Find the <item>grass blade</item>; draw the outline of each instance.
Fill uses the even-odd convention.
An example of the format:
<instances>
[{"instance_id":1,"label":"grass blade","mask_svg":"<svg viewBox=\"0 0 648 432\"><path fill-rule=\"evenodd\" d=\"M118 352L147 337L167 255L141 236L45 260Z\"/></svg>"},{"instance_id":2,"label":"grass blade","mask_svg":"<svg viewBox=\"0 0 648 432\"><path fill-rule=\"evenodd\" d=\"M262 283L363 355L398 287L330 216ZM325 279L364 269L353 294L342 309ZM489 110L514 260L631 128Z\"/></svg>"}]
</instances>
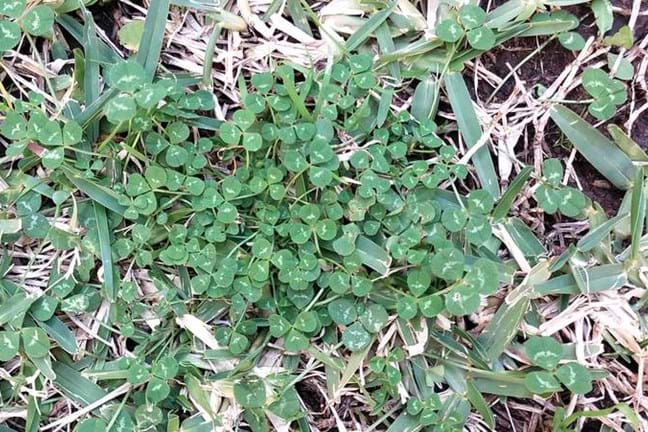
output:
<instances>
[{"instance_id":1,"label":"grass blade","mask_svg":"<svg viewBox=\"0 0 648 432\"><path fill-rule=\"evenodd\" d=\"M550 109L550 116L575 147L598 171L618 188L623 189L628 189L632 186L636 168L628 156L597 130L571 110L561 105L556 105Z\"/></svg>"},{"instance_id":2,"label":"grass blade","mask_svg":"<svg viewBox=\"0 0 648 432\"><path fill-rule=\"evenodd\" d=\"M432 75L423 79L422 79L416 87L414 92L411 110L412 114L419 122L425 120L435 118L439 99L438 84L436 78Z\"/></svg>"},{"instance_id":3,"label":"grass blade","mask_svg":"<svg viewBox=\"0 0 648 432\"><path fill-rule=\"evenodd\" d=\"M75 354L78 352L78 348L74 334L69 329L60 319L55 316L46 321L40 321L36 320L37 324L46 331L51 338L57 342L62 349L71 354Z\"/></svg>"},{"instance_id":4,"label":"grass blade","mask_svg":"<svg viewBox=\"0 0 648 432\"><path fill-rule=\"evenodd\" d=\"M302 4L297 0L287 0L286 5L288 12L294 23L296 27L297 27L309 35L312 36L311 28L308 22L306 13L304 12Z\"/></svg>"},{"instance_id":5,"label":"grass blade","mask_svg":"<svg viewBox=\"0 0 648 432\"><path fill-rule=\"evenodd\" d=\"M484 397L473 381L472 379L467 379L465 383L466 387L466 395L468 399L473 406L481 415L483 419L488 426L491 430L495 430L495 420L492 411Z\"/></svg>"},{"instance_id":6,"label":"grass blade","mask_svg":"<svg viewBox=\"0 0 648 432\"><path fill-rule=\"evenodd\" d=\"M482 333L478 338L478 342L485 350L485 354L488 360L492 362L504 352L517 333L520 324L527 312L531 296L535 289L536 285L548 279L550 275L549 269L552 261L544 261L534 267L517 288L510 293L495 314L493 318Z\"/></svg>"},{"instance_id":7,"label":"grass blade","mask_svg":"<svg viewBox=\"0 0 648 432\"><path fill-rule=\"evenodd\" d=\"M578 241L577 246L580 251L587 252L600 245L614 228L620 222L627 217L627 214L620 214L606 221L589 232Z\"/></svg>"},{"instance_id":8,"label":"grass blade","mask_svg":"<svg viewBox=\"0 0 648 432\"><path fill-rule=\"evenodd\" d=\"M397 3L396 1L393 1L383 9L372 16L355 32L347 39L345 46L348 51L352 51L359 46L375 33L378 27L389 17Z\"/></svg>"},{"instance_id":9,"label":"grass blade","mask_svg":"<svg viewBox=\"0 0 648 432\"><path fill-rule=\"evenodd\" d=\"M612 138L617 145L631 160L636 161L648 162L648 154L642 149L640 145L627 135L621 128L613 124L607 128Z\"/></svg>"},{"instance_id":10,"label":"grass blade","mask_svg":"<svg viewBox=\"0 0 648 432\"><path fill-rule=\"evenodd\" d=\"M125 208L119 204L116 193L110 189L95 183L76 174L69 169L64 171L66 177L79 189L91 199L106 208L118 214L123 215Z\"/></svg>"},{"instance_id":11,"label":"grass blade","mask_svg":"<svg viewBox=\"0 0 648 432\"><path fill-rule=\"evenodd\" d=\"M644 178L642 170L636 170L634 185L632 192L631 201L630 221L631 225L631 247L630 258L632 263L636 263L640 256L640 243L643 232L645 219L646 207L646 199L644 191Z\"/></svg>"},{"instance_id":12,"label":"grass blade","mask_svg":"<svg viewBox=\"0 0 648 432\"><path fill-rule=\"evenodd\" d=\"M385 250L368 238L360 234L356 241L356 249L363 263L372 269L384 275L389 271L392 260L389 254Z\"/></svg>"},{"instance_id":13,"label":"grass blade","mask_svg":"<svg viewBox=\"0 0 648 432\"><path fill-rule=\"evenodd\" d=\"M382 54L387 54L391 53L395 50L395 46L390 30L389 26L386 22L381 23L375 31L375 35ZM389 65L390 74L396 81L400 81L401 77L401 71L399 62L391 62Z\"/></svg>"},{"instance_id":14,"label":"grass blade","mask_svg":"<svg viewBox=\"0 0 648 432\"><path fill-rule=\"evenodd\" d=\"M146 16L143 35L137 55L136 59L144 68L148 72L150 76L154 75L158 65L163 41L167 18L170 6L170 0L158 0L151 3Z\"/></svg>"},{"instance_id":15,"label":"grass blade","mask_svg":"<svg viewBox=\"0 0 648 432\"><path fill-rule=\"evenodd\" d=\"M527 166L528 167L523 168L511 183L500 199L492 214L494 220L497 221L503 219L508 213L516 197L518 197L520 192L526 183L532 172L532 168Z\"/></svg>"},{"instance_id":16,"label":"grass blade","mask_svg":"<svg viewBox=\"0 0 648 432\"><path fill-rule=\"evenodd\" d=\"M456 116L460 132L469 148L478 143L482 136L482 130L478 119L473 107L472 102L462 75L459 73L450 73L445 78L445 86L452 109ZM488 139L486 145L478 150L472 158L478 176L483 188L487 191L494 197L500 196L499 185L493 162L488 147L489 140Z\"/></svg>"},{"instance_id":17,"label":"grass blade","mask_svg":"<svg viewBox=\"0 0 648 432\"><path fill-rule=\"evenodd\" d=\"M84 66L84 77L83 81L86 107L98 99L100 94L99 81L100 83L100 62L98 44L98 39L95 24L91 14L86 11L84 14L85 24L83 30L83 44L85 57ZM82 141L83 148L87 151L91 150L92 146L96 141L99 135L99 124L98 119L94 119L86 126L86 139ZM88 162L89 158L89 154L82 152L79 156Z\"/></svg>"},{"instance_id":18,"label":"grass blade","mask_svg":"<svg viewBox=\"0 0 648 432\"><path fill-rule=\"evenodd\" d=\"M106 396L107 393L99 386L82 375L78 371L63 363L59 362L54 362L52 368L56 374L56 378L53 383L61 392L74 401L84 406L89 405Z\"/></svg>"},{"instance_id":19,"label":"grass blade","mask_svg":"<svg viewBox=\"0 0 648 432\"><path fill-rule=\"evenodd\" d=\"M116 295L117 291L112 258L112 254L110 236L110 232L105 208L94 201L94 212L97 225L98 235L100 246L100 251L104 274L104 286L107 299L113 303L116 299Z\"/></svg>"},{"instance_id":20,"label":"grass blade","mask_svg":"<svg viewBox=\"0 0 648 432\"><path fill-rule=\"evenodd\" d=\"M587 281L587 292L592 293L620 288L627 282L627 276L621 263L602 265L587 269L582 269L583 275ZM573 295L577 295L582 293L574 276L570 274L566 274L548 280L537 285L534 290L533 294L533 298L537 298L549 295L557 295L562 294Z\"/></svg>"}]
</instances>

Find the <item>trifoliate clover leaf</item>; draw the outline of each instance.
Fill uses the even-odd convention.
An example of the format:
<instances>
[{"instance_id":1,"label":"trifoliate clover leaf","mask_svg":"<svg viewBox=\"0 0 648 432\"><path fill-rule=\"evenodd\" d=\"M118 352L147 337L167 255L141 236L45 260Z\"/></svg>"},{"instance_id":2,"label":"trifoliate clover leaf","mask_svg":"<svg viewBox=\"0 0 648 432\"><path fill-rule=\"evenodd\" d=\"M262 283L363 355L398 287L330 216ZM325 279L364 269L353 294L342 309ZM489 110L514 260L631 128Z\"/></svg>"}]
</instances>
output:
<instances>
[{"instance_id":1,"label":"trifoliate clover leaf","mask_svg":"<svg viewBox=\"0 0 648 432\"><path fill-rule=\"evenodd\" d=\"M487 51L494 47L496 43L496 38L494 32L490 28L486 27L478 27L468 31L467 36L468 41L470 46L478 50Z\"/></svg>"},{"instance_id":2,"label":"trifoliate clover leaf","mask_svg":"<svg viewBox=\"0 0 648 432\"><path fill-rule=\"evenodd\" d=\"M0 52L7 51L12 49L17 46L20 40L21 36L21 31L19 26L15 23L4 19L0 19Z\"/></svg>"},{"instance_id":3,"label":"trifoliate clover leaf","mask_svg":"<svg viewBox=\"0 0 648 432\"><path fill-rule=\"evenodd\" d=\"M282 158L283 163L286 168L290 171L296 173L301 171L308 167L308 163L304 157L300 152L293 150L285 152Z\"/></svg>"},{"instance_id":4,"label":"trifoliate clover leaf","mask_svg":"<svg viewBox=\"0 0 648 432\"><path fill-rule=\"evenodd\" d=\"M330 185L333 180L333 174L330 169L317 166L311 166L309 170L308 175L310 180L313 185L319 188L324 188Z\"/></svg>"},{"instance_id":5,"label":"trifoliate clover leaf","mask_svg":"<svg viewBox=\"0 0 648 432\"><path fill-rule=\"evenodd\" d=\"M449 313L459 316L468 315L477 311L480 304L480 298L479 293L470 286L464 283L462 283L452 289L449 293L445 295L445 306Z\"/></svg>"},{"instance_id":6,"label":"trifoliate clover leaf","mask_svg":"<svg viewBox=\"0 0 648 432\"><path fill-rule=\"evenodd\" d=\"M317 313L313 311L306 311L299 314L295 320L294 328L303 332L307 333L311 333L317 329L317 325L319 321L317 317Z\"/></svg>"},{"instance_id":7,"label":"trifoliate clover leaf","mask_svg":"<svg viewBox=\"0 0 648 432\"><path fill-rule=\"evenodd\" d=\"M165 98L167 94L165 89L162 85L148 83L144 83L135 94L135 99L138 105L146 109L151 109L155 107Z\"/></svg>"},{"instance_id":8,"label":"trifoliate clover leaf","mask_svg":"<svg viewBox=\"0 0 648 432\"><path fill-rule=\"evenodd\" d=\"M148 380L150 375L148 370L140 361L136 361L128 368L127 375L127 380L129 384L135 385L139 385L144 383Z\"/></svg>"},{"instance_id":9,"label":"trifoliate clover leaf","mask_svg":"<svg viewBox=\"0 0 648 432\"><path fill-rule=\"evenodd\" d=\"M276 314L272 314L268 319L269 326L271 335L276 338L284 336L290 329L291 327L290 323L284 318L281 316Z\"/></svg>"},{"instance_id":10,"label":"trifoliate clover leaf","mask_svg":"<svg viewBox=\"0 0 648 432\"><path fill-rule=\"evenodd\" d=\"M589 370L581 364L574 362L569 362L559 367L555 374L559 381L572 392L578 394L586 394L592 391L592 376Z\"/></svg>"},{"instance_id":11,"label":"trifoliate clover leaf","mask_svg":"<svg viewBox=\"0 0 648 432\"><path fill-rule=\"evenodd\" d=\"M61 147L50 149L46 149L41 155L43 167L53 170L59 167L63 164L64 160L64 149Z\"/></svg>"},{"instance_id":12,"label":"trifoliate clover leaf","mask_svg":"<svg viewBox=\"0 0 648 432\"><path fill-rule=\"evenodd\" d=\"M20 341L19 338L19 334L15 332L5 331L0 331L0 361L5 362L9 361L18 354Z\"/></svg>"},{"instance_id":13,"label":"trifoliate clover leaf","mask_svg":"<svg viewBox=\"0 0 648 432\"><path fill-rule=\"evenodd\" d=\"M337 235L337 226L333 220L329 219L324 219L316 222L315 227L315 232L320 239L327 241L333 240Z\"/></svg>"},{"instance_id":14,"label":"trifoliate clover leaf","mask_svg":"<svg viewBox=\"0 0 648 432\"><path fill-rule=\"evenodd\" d=\"M446 19L437 23L435 30L438 37L445 42L452 43L457 42L464 35L464 31L454 20L450 19Z\"/></svg>"},{"instance_id":15,"label":"trifoliate clover leaf","mask_svg":"<svg viewBox=\"0 0 648 432\"><path fill-rule=\"evenodd\" d=\"M48 235L50 228L50 224L47 219L43 214L39 213L32 213L21 217L23 232L26 235L33 238L44 238Z\"/></svg>"},{"instance_id":16,"label":"trifoliate clover leaf","mask_svg":"<svg viewBox=\"0 0 648 432\"><path fill-rule=\"evenodd\" d=\"M368 70L372 67L373 63L371 56L364 54L356 54L349 57L349 65L351 69L355 73L359 73L364 72Z\"/></svg>"},{"instance_id":17,"label":"trifoliate clover leaf","mask_svg":"<svg viewBox=\"0 0 648 432\"><path fill-rule=\"evenodd\" d=\"M274 84L274 78L272 74L267 72L257 73L251 76L251 81L253 85L260 93L265 94L269 93L272 88Z\"/></svg>"},{"instance_id":18,"label":"trifoliate clover leaf","mask_svg":"<svg viewBox=\"0 0 648 432\"><path fill-rule=\"evenodd\" d=\"M26 5L26 0L4 0L0 5L0 15L4 15L13 18L17 18L24 12Z\"/></svg>"},{"instance_id":19,"label":"trifoliate clover leaf","mask_svg":"<svg viewBox=\"0 0 648 432\"><path fill-rule=\"evenodd\" d=\"M556 392L561 390L561 386L554 376L550 372L542 371L535 371L527 374L525 378L525 385L529 391L535 394L539 394L539 395Z\"/></svg>"},{"instance_id":20,"label":"trifoliate clover leaf","mask_svg":"<svg viewBox=\"0 0 648 432\"><path fill-rule=\"evenodd\" d=\"M588 68L583 72L582 79L582 84L586 91L592 96L596 98L604 94L612 81L609 77L607 73L600 69Z\"/></svg>"},{"instance_id":21,"label":"trifoliate clover leaf","mask_svg":"<svg viewBox=\"0 0 648 432\"><path fill-rule=\"evenodd\" d=\"M35 319L42 321L46 321L50 319L54 314L59 303L57 299L51 296L47 295L43 295L33 303L30 309L30 312Z\"/></svg>"},{"instance_id":22,"label":"trifoliate clover leaf","mask_svg":"<svg viewBox=\"0 0 648 432\"><path fill-rule=\"evenodd\" d=\"M493 262L485 258L480 258L470 267L464 278L464 283L480 294L485 295L494 294L497 290L499 282L497 265Z\"/></svg>"},{"instance_id":23,"label":"trifoliate clover leaf","mask_svg":"<svg viewBox=\"0 0 648 432\"><path fill-rule=\"evenodd\" d=\"M372 336L365 329L361 323L356 322L343 331L342 336L342 342L350 351L354 352L359 351L365 348L370 344L372 340Z\"/></svg>"},{"instance_id":24,"label":"trifoliate clover leaf","mask_svg":"<svg viewBox=\"0 0 648 432\"><path fill-rule=\"evenodd\" d=\"M237 110L233 115L233 120L236 125L243 131L245 131L250 128L255 121L256 116L252 111L243 109L244 110Z\"/></svg>"},{"instance_id":25,"label":"trifoliate clover leaf","mask_svg":"<svg viewBox=\"0 0 648 432\"><path fill-rule=\"evenodd\" d=\"M77 122L70 120L65 123L62 129L62 139L64 145L71 146L79 143L82 139L83 130Z\"/></svg>"},{"instance_id":26,"label":"trifoliate clover leaf","mask_svg":"<svg viewBox=\"0 0 648 432\"><path fill-rule=\"evenodd\" d=\"M100 419L89 418L80 422L75 428L73 432L99 432L107 430L108 426L104 420ZM119 428L114 428L117 430Z\"/></svg>"},{"instance_id":27,"label":"trifoliate clover leaf","mask_svg":"<svg viewBox=\"0 0 648 432\"><path fill-rule=\"evenodd\" d=\"M553 214L558 210L559 200L560 199L558 191L556 189L549 187L545 185L541 185L535 190L534 196L536 200L540 206L546 213Z\"/></svg>"},{"instance_id":28,"label":"trifoliate clover leaf","mask_svg":"<svg viewBox=\"0 0 648 432\"><path fill-rule=\"evenodd\" d=\"M601 121L605 121L611 119L616 113L617 109L616 105L609 100L609 98L600 98L588 105L588 112L596 119Z\"/></svg>"},{"instance_id":29,"label":"trifoliate clover leaf","mask_svg":"<svg viewBox=\"0 0 648 432\"><path fill-rule=\"evenodd\" d=\"M432 294L418 299L419 308L423 316L427 318L434 318L443 310L444 306L444 301L440 295Z\"/></svg>"},{"instance_id":30,"label":"trifoliate clover leaf","mask_svg":"<svg viewBox=\"0 0 648 432\"><path fill-rule=\"evenodd\" d=\"M238 197L242 189L242 185L240 181L235 177L227 177L222 181L221 186L223 196L227 201L232 200Z\"/></svg>"},{"instance_id":31,"label":"trifoliate clover leaf","mask_svg":"<svg viewBox=\"0 0 648 432\"><path fill-rule=\"evenodd\" d=\"M261 408L266 404L266 387L264 381L256 377L252 377L250 378L245 378L235 383L233 387L233 391L236 401L243 409Z\"/></svg>"},{"instance_id":32,"label":"trifoliate clover leaf","mask_svg":"<svg viewBox=\"0 0 648 432\"><path fill-rule=\"evenodd\" d=\"M285 347L288 352L294 352L296 353L307 349L309 345L309 340L302 333L295 329L291 329L285 337Z\"/></svg>"},{"instance_id":33,"label":"trifoliate clover leaf","mask_svg":"<svg viewBox=\"0 0 648 432\"><path fill-rule=\"evenodd\" d=\"M492 237L492 226L485 216L471 216L465 228L466 238L469 242L475 245L481 245L487 242Z\"/></svg>"},{"instance_id":34,"label":"trifoliate clover leaf","mask_svg":"<svg viewBox=\"0 0 648 432\"><path fill-rule=\"evenodd\" d=\"M119 94L113 98L107 103L104 111L108 121L114 124L117 124L131 120L136 115L136 105L132 96L125 94Z\"/></svg>"},{"instance_id":35,"label":"trifoliate clover leaf","mask_svg":"<svg viewBox=\"0 0 648 432\"><path fill-rule=\"evenodd\" d=\"M247 351L250 345L248 338L244 335L234 331L231 333L230 338L228 342L228 348L231 353L235 355L239 355Z\"/></svg>"},{"instance_id":36,"label":"trifoliate clover leaf","mask_svg":"<svg viewBox=\"0 0 648 432\"><path fill-rule=\"evenodd\" d=\"M451 281L458 280L463 275L464 265L464 255L458 249L452 248L445 248L433 255L431 262L431 269L434 275L445 280Z\"/></svg>"},{"instance_id":37,"label":"trifoliate clover leaf","mask_svg":"<svg viewBox=\"0 0 648 432\"><path fill-rule=\"evenodd\" d=\"M27 129L24 117L18 113L9 111L6 115L4 120L0 128L0 132L7 138L14 140L18 140L26 137L27 133ZM1 23L0 25L0 33L2 33Z\"/></svg>"},{"instance_id":38,"label":"trifoliate clover leaf","mask_svg":"<svg viewBox=\"0 0 648 432\"><path fill-rule=\"evenodd\" d=\"M22 25L26 32L35 36L42 36L50 32L54 24L55 15L51 7L40 5L31 9L21 20Z\"/></svg>"},{"instance_id":39,"label":"trifoliate clover leaf","mask_svg":"<svg viewBox=\"0 0 648 432\"><path fill-rule=\"evenodd\" d=\"M355 235L347 233L345 233L333 242L333 248L335 252L342 256L348 256L352 254L356 249L355 240Z\"/></svg>"},{"instance_id":40,"label":"trifoliate clover leaf","mask_svg":"<svg viewBox=\"0 0 648 432\"><path fill-rule=\"evenodd\" d=\"M157 377L164 380L168 380L174 378L178 372L178 363L172 356L166 355L154 362L152 369L152 374Z\"/></svg>"},{"instance_id":41,"label":"trifoliate clover leaf","mask_svg":"<svg viewBox=\"0 0 648 432\"><path fill-rule=\"evenodd\" d=\"M486 19L486 13L480 6L468 4L461 7L459 11L459 19L463 26L467 29L473 29L482 25Z\"/></svg>"},{"instance_id":42,"label":"trifoliate clover leaf","mask_svg":"<svg viewBox=\"0 0 648 432\"><path fill-rule=\"evenodd\" d=\"M245 96L244 101L244 105L246 109L256 114L262 113L265 109L265 100L260 94L252 93Z\"/></svg>"},{"instance_id":43,"label":"trifoliate clover leaf","mask_svg":"<svg viewBox=\"0 0 648 432\"><path fill-rule=\"evenodd\" d=\"M399 318L406 320L413 319L416 315L418 311L417 304L415 299L407 296L403 296L398 299L396 304L396 308Z\"/></svg>"},{"instance_id":44,"label":"trifoliate clover leaf","mask_svg":"<svg viewBox=\"0 0 648 432\"><path fill-rule=\"evenodd\" d=\"M355 321L357 317L356 307L354 302L347 298L341 298L334 300L327 305L327 310L334 323L341 325L348 325Z\"/></svg>"},{"instance_id":45,"label":"trifoliate clover leaf","mask_svg":"<svg viewBox=\"0 0 648 432\"><path fill-rule=\"evenodd\" d=\"M575 32L565 32L558 35L558 39L560 43L563 47L572 51L579 51L583 49L585 45L585 39L579 33Z\"/></svg>"},{"instance_id":46,"label":"trifoliate clover leaf","mask_svg":"<svg viewBox=\"0 0 648 432\"><path fill-rule=\"evenodd\" d=\"M563 167L559 159L552 158L544 161L542 165L542 173L547 182L553 186L556 187L560 186L564 172Z\"/></svg>"},{"instance_id":47,"label":"trifoliate clover leaf","mask_svg":"<svg viewBox=\"0 0 648 432\"><path fill-rule=\"evenodd\" d=\"M442 214L441 221L443 225L448 231L453 232L458 232L462 230L466 223L468 218L468 213L464 208L456 207L451 207L444 210Z\"/></svg>"},{"instance_id":48,"label":"trifoliate clover leaf","mask_svg":"<svg viewBox=\"0 0 648 432\"><path fill-rule=\"evenodd\" d=\"M366 90L373 89L378 85L378 81L373 73L368 71L369 72L365 72L355 75L353 78L354 83L359 87Z\"/></svg>"},{"instance_id":49,"label":"trifoliate clover leaf","mask_svg":"<svg viewBox=\"0 0 648 432\"><path fill-rule=\"evenodd\" d=\"M389 316L386 310L382 305L378 304L372 304L367 306L360 316L359 319L360 322L368 332L373 333L377 333L383 329L389 320Z\"/></svg>"},{"instance_id":50,"label":"trifoliate clover leaf","mask_svg":"<svg viewBox=\"0 0 648 432\"><path fill-rule=\"evenodd\" d=\"M528 339L524 344L525 352L533 364L548 370L554 369L562 358L564 353L563 346L558 341L551 337L545 336L542 337L534 336Z\"/></svg>"},{"instance_id":51,"label":"trifoliate clover leaf","mask_svg":"<svg viewBox=\"0 0 648 432\"><path fill-rule=\"evenodd\" d=\"M145 394L147 401L152 404L156 404L166 399L170 392L170 388L166 381L156 377L152 377L149 381L146 387Z\"/></svg>"},{"instance_id":52,"label":"trifoliate clover leaf","mask_svg":"<svg viewBox=\"0 0 648 432\"><path fill-rule=\"evenodd\" d=\"M430 286L432 281L432 275L429 269L425 268L419 268L421 269L410 270L407 275L407 284L409 289L412 294L418 297L424 294Z\"/></svg>"},{"instance_id":53,"label":"trifoliate clover leaf","mask_svg":"<svg viewBox=\"0 0 648 432\"><path fill-rule=\"evenodd\" d=\"M344 64L340 63L335 63L331 69L331 78L340 83L344 83L348 79L350 75L350 70L348 66Z\"/></svg>"},{"instance_id":54,"label":"trifoliate clover leaf","mask_svg":"<svg viewBox=\"0 0 648 432\"><path fill-rule=\"evenodd\" d=\"M35 327L26 327L21 330L21 336L23 348L26 354L31 358L41 358L47 356L50 348L50 343L47 334L42 329Z\"/></svg>"},{"instance_id":55,"label":"trifoliate clover leaf","mask_svg":"<svg viewBox=\"0 0 648 432\"><path fill-rule=\"evenodd\" d=\"M473 191L469 193L466 200L469 212L473 214L480 214L484 215L489 214L492 210L494 206L494 200L491 194L484 190L479 189Z\"/></svg>"},{"instance_id":56,"label":"trifoliate clover leaf","mask_svg":"<svg viewBox=\"0 0 648 432\"><path fill-rule=\"evenodd\" d=\"M234 124L229 122L225 122L220 125L219 130L219 137L227 144L232 145L236 145L238 144L242 134L241 130Z\"/></svg>"},{"instance_id":57,"label":"trifoliate clover leaf","mask_svg":"<svg viewBox=\"0 0 648 432\"><path fill-rule=\"evenodd\" d=\"M626 49L631 49L633 45L634 41L634 37L631 28L627 25L620 28L614 35L608 36L603 39L603 44L606 46L617 46L622 47Z\"/></svg>"},{"instance_id":58,"label":"trifoliate clover leaf","mask_svg":"<svg viewBox=\"0 0 648 432\"><path fill-rule=\"evenodd\" d=\"M245 149L252 152L257 151L261 149L263 145L263 141L261 135L257 133L249 133L245 132L243 136L242 144Z\"/></svg>"},{"instance_id":59,"label":"trifoliate clover leaf","mask_svg":"<svg viewBox=\"0 0 648 432\"><path fill-rule=\"evenodd\" d=\"M110 86L127 93L132 93L141 88L143 84L147 82L147 75L142 66L134 60L127 60L119 62L110 68L107 78L108 83Z\"/></svg>"},{"instance_id":60,"label":"trifoliate clover leaf","mask_svg":"<svg viewBox=\"0 0 648 432\"><path fill-rule=\"evenodd\" d=\"M165 130L171 144L179 144L188 139L190 135L190 129L186 124L182 122L176 121L168 124Z\"/></svg>"},{"instance_id":61,"label":"trifoliate clover leaf","mask_svg":"<svg viewBox=\"0 0 648 432\"><path fill-rule=\"evenodd\" d=\"M580 191L571 187L565 187L558 192L559 200L558 206L560 213L568 217L575 217L579 215L587 205L587 197Z\"/></svg>"},{"instance_id":62,"label":"trifoliate clover leaf","mask_svg":"<svg viewBox=\"0 0 648 432\"><path fill-rule=\"evenodd\" d=\"M177 145L171 145L166 149L165 156L165 161L167 165L171 167L176 168L180 167L187 163L189 157L189 153L183 146Z\"/></svg>"}]
</instances>

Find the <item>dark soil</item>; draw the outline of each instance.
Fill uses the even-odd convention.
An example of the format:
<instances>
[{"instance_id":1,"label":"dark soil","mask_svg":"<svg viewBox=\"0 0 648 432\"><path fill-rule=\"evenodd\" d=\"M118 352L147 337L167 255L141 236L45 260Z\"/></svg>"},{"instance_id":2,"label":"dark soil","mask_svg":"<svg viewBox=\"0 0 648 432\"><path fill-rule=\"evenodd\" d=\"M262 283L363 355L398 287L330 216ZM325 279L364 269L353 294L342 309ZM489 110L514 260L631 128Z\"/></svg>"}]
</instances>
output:
<instances>
[{"instance_id":1,"label":"dark soil","mask_svg":"<svg viewBox=\"0 0 648 432\"><path fill-rule=\"evenodd\" d=\"M551 42L518 69L517 74L521 80L525 82L527 88L532 89L539 85L550 86L571 62L576 54L565 49L556 40ZM517 65L546 41L546 38L516 38L482 56L480 60L485 68L501 77L505 76ZM624 193L617 190L607 181L582 157L578 156L573 164L585 193L593 200L598 202L610 215L617 211ZM570 145L564 140L561 131L550 121L545 130L543 147L549 156L567 157L569 149L561 144ZM575 6L566 9L582 19L577 31L586 38L595 34L597 30L590 8L586 6ZM631 131L632 138L642 147L648 150L648 115L644 115L636 120ZM608 34L613 33L628 22L633 0L612 0L613 5L624 9L621 13L616 13L613 28ZM640 16L635 26L635 40L639 40L648 34L648 16ZM514 82L510 78L492 99L496 101L502 101L508 98L514 88ZM629 115L627 106L621 108L616 116L609 123L614 123L622 127ZM479 98L484 100L490 97L494 89L485 83L477 89ZM587 94L579 87L570 94L568 98L577 100L588 98ZM589 117L582 105L570 107L580 113L591 123L597 123L595 119ZM529 163L531 155L521 155ZM637 88L637 94L641 95L643 90ZM530 137L536 132L530 128ZM607 131L602 127L601 132L607 135ZM640 98L638 104L646 101Z\"/></svg>"}]
</instances>

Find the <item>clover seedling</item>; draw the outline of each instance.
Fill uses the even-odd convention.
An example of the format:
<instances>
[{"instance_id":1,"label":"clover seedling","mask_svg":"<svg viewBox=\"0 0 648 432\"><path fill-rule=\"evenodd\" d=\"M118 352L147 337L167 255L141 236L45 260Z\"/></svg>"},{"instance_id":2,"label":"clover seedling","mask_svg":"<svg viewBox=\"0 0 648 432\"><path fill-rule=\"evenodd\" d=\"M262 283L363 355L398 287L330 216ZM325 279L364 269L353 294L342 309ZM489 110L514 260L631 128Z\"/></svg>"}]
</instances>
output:
<instances>
[{"instance_id":1,"label":"clover seedling","mask_svg":"<svg viewBox=\"0 0 648 432\"><path fill-rule=\"evenodd\" d=\"M551 337L541 337L533 336L526 341L524 348L528 357L534 365L546 370L529 372L525 378L525 384L529 391L538 394L547 394L562 390L561 383L575 394L586 394L592 390L592 376L588 369L576 362L569 362L557 367L564 356L564 346Z\"/></svg>"},{"instance_id":2,"label":"clover seedling","mask_svg":"<svg viewBox=\"0 0 648 432\"><path fill-rule=\"evenodd\" d=\"M547 213L552 214L559 212L564 215L570 217L576 217L580 215L587 205L587 197L580 191L572 187L562 185L563 169L561 162L557 159L549 159L543 162L543 181L536 190L534 195L541 208Z\"/></svg>"}]
</instances>

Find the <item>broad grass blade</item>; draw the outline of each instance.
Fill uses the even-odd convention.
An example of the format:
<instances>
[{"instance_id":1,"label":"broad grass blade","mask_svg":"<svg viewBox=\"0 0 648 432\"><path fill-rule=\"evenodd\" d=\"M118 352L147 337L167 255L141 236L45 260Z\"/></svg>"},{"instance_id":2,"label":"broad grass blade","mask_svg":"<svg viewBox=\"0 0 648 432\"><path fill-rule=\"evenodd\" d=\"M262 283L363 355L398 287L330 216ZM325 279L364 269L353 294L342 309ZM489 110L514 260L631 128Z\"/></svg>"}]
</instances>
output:
<instances>
[{"instance_id":1,"label":"broad grass blade","mask_svg":"<svg viewBox=\"0 0 648 432\"><path fill-rule=\"evenodd\" d=\"M472 101L461 73L452 73L445 76L445 86L452 109L456 116L459 129L468 147L472 147L479 141L482 136L482 132L480 124L472 104ZM472 158L476 171L483 188L487 191L494 197L500 196L499 185L493 162L488 147L489 139L485 146L479 149Z\"/></svg>"},{"instance_id":2,"label":"broad grass blade","mask_svg":"<svg viewBox=\"0 0 648 432\"><path fill-rule=\"evenodd\" d=\"M110 232L105 208L96 202L94 202L94 213L97 226L100 248L100 252L104 274L104 283L106 298L113 303L116 299L117 290L115 278L111 247Z\"/></svg>"},{"instance_id":3,"label":"broad grass blade","mask_svg":"<svg viewBox=\"0 0 648 432\"><path fill-rule=\"evenodd\" d=\"M628 156L597 130L571 110L561 105L554 105L550 111L550 115L553 120L581 154L604 176L617 187L621 189L628 189L632 186L636 168Z\"/></svg>"},{"instance_id":4,"label":"broad grass blade","mask_svg":"<svg viewBox=\"0 0 648 432\"><path fill-rule=\"evenodd\" d=\"M61 362L53 362L52 368L56 374L56 379L53 381L55 386L65 395L75 402L83 406L86 406L106 396L107 393L99 386L82 375L78 371L67 365Z\"/></svg>"},{"instance_id":5,"label":"broad grass blade","mask_svg":"<svg viewBox=\"0 0 648 432\"><path fill-rule=\"evenodd\" d=\"M592 293L616 289L625 285L627 281L627 275L622 264L616 263L597 266L587 269L582 269L583 276L587 281L587 292ZM574 276L570 274L555 277L539 284L535 288L533 292L533 298L538 298L549 295L557 295L562 294L573 295L577 295L582 293Z\"/></svg>"},{"instance_id":6,"label":"broad grass blade","mask_svg":"<svg viewBox=\"0 0 648 432\"><path fill-rule=\"evenodd\" d=\"M70 170L65 170L64 172L67 178L80 190L94 201L100 204L106 208L123 216L125 209L123 206L119 204L117 194L110 189L95 183L76 174Z\"/></svg>"},{"instance_id":7,"label":"broad grass blade","mask_svg":"<svg viewBox=\"0 0 648 432\"><path fill-rule=\"evenodd\" d=\"M152 2L148 10L144 26L144 31L136 59L152 77L158 65L163 41L167 18L170 6L170 0L157 0Z\"/></svg>"},{"instance_id":8,"label":"broad grass blade","mask_svg":"<svg viewBox=\"0 0 648 432\"><path fill-rule=\"evenodd\" d=\"M345 47L348 51L352 51L366 41L369 37L373 35L378 27L389 17L397 3L396 1L391 1L385 8L371 16L362 26L347 39Z\"/></svg>"}]
</instances>

